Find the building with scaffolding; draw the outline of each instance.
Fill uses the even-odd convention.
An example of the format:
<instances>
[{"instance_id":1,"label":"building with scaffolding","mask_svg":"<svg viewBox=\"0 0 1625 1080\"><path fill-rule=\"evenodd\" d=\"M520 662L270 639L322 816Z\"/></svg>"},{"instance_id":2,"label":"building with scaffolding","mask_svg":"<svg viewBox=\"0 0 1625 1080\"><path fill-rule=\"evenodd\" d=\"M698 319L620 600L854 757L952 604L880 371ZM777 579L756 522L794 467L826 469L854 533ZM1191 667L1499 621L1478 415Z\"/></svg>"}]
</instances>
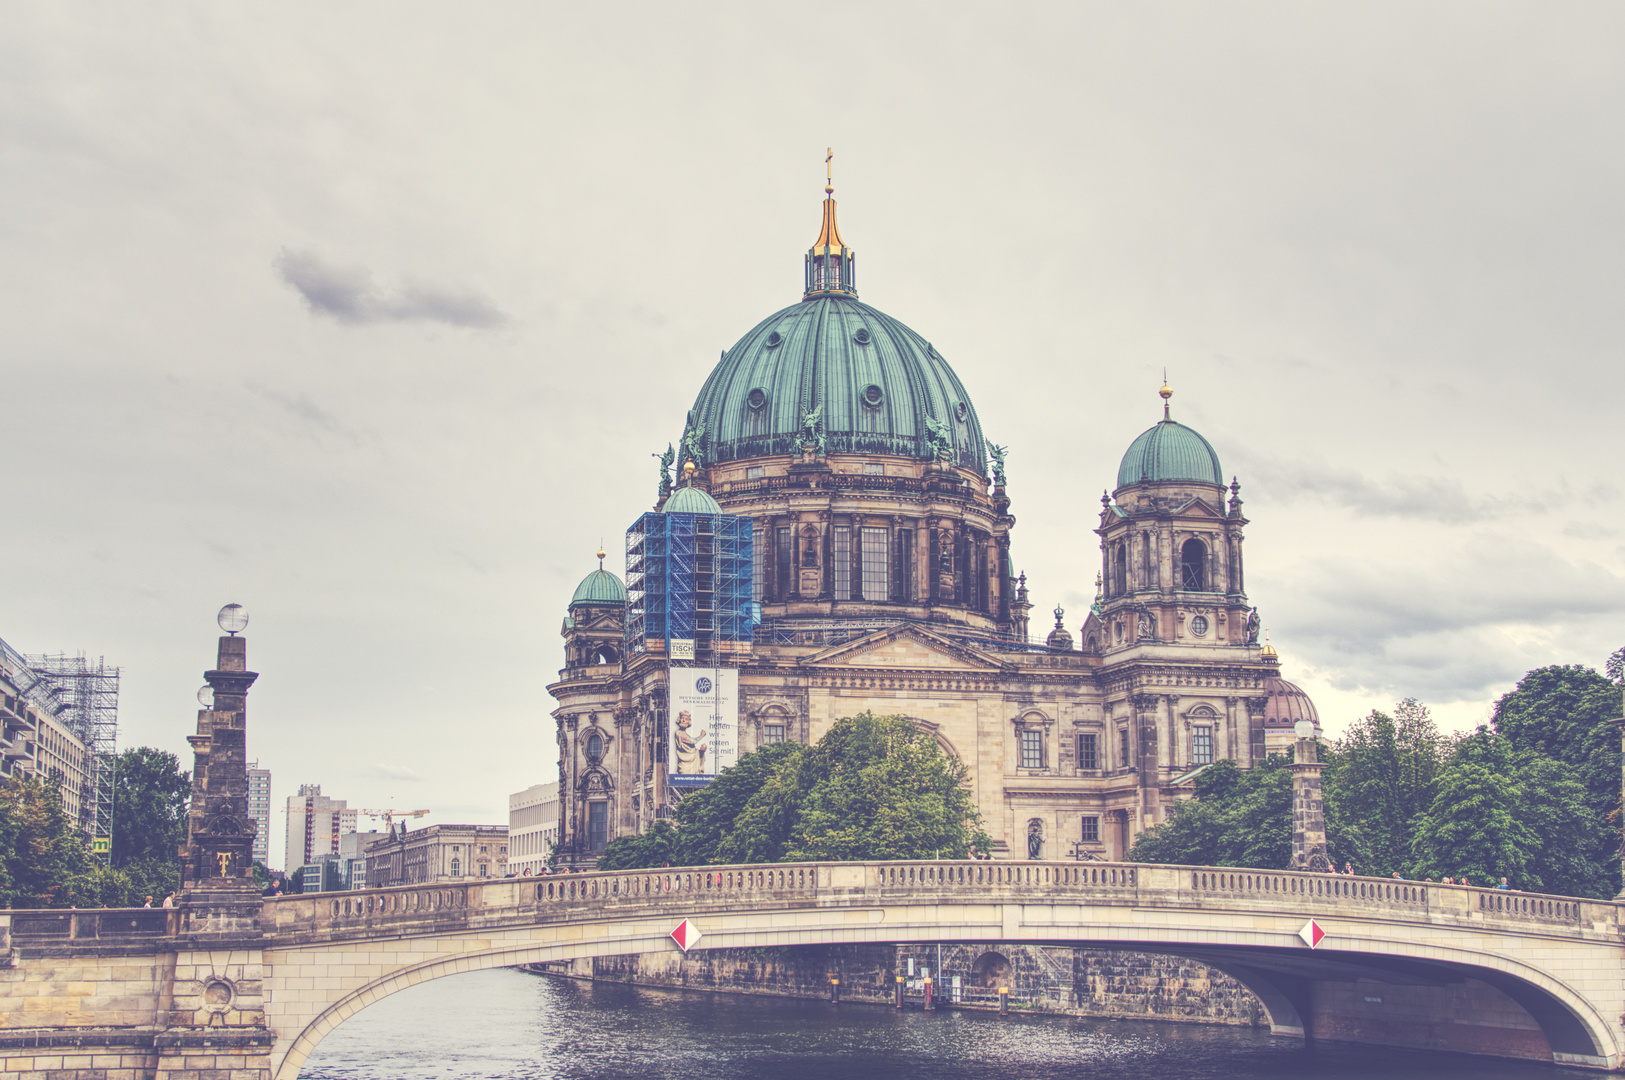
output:
<instances>
[{"instance_id":1,"label":"building with scaffolding","mask_svg":"<svg viewBox=\"0 0 1625 1080\"><path fill-rule=\"evenodd\" d=\"M120 669L82 655L24 655L0 640L0 775L28 774L58 783L65 810L98 858L108 858L114 807L114 773L116 753Z\"/></svg>"},{"instance_id":2,"label":"building with scaffolding","mask_svg":"<svg viewBox=\"0 0 1625 1080\"><path fill-rule=\"evenodd\" d=\"M1282 676L1243 581L1245 518L1238 480L1226 481L1217 451L1200 433L1171 417L1171 386L1160 387L1162 417L1122 415L1092 402L1088 423L1120 428L1127 448L1118 462L1078 462L1075 472L1100 481L1045 511L1073 515L1075 559L1054 589L1094 596L1078 623L1030 628L1030 586L1013 559L1016 518L1005 448L988 440L967 387L929 338L856 297L854 253L839 236L829 185L820 234L805 260L804 296L750 328L710 369L663 464L654 507L627 533L626 583L600 566L577 587L564 624L565 667L551 685L560 765L560 849L574 865L589 863L609 840L646 830L731 759L748 753L776 742L814 743L841 718L868 712L903 716L964 766L996 858L1122 858L1140 832L1161 822L1204 770L1226 759L1248 769L1301 719L1314 721L1313 703ZM746 594L720 591L722 521L753 536L733 548L752 571ZM683 486L673 488L668 468L681 462Z\"/></svg>"},{"instance_id":3,"label":"building with scaffolding","mask_svg":"<svg viewBox=\"0 0 1625 1080\"><path fill-rule=\"evenodd\" d=\"M719 659L749 656L754 628L752 589L753 539L750 519L729 515L706 493L690 486L677 489L659 512L644 513L626 533L627 610L625 634L628 655L645 653L675 661L707 665Z\"/></svg>"}]
</instances>

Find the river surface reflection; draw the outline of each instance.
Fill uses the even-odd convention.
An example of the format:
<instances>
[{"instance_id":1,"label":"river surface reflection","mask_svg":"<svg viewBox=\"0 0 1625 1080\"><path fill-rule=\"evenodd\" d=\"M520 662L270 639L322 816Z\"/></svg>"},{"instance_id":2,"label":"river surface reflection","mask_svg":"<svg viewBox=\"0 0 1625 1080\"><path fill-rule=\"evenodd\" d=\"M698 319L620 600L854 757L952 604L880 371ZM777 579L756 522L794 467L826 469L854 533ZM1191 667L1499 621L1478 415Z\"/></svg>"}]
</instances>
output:
<instances>
[{"instance_id":1,"label":"river surface reflection","mask_svg":"<svg viewBox=\"0 0 1625 1080\"><path fill-rule=\"evenodd\" d=\"M1009 1017L959 1010L901 1012L879 1006L648 989L532 976L512 970L493 970L438 979L387 998L345 1022L321 1043L300 1074L306 1080L587 1080L632 1077L666 1080L832 1080L1051 1080L1080 1077L1114 1080L1199 1080L1304 1077L1368 1080L1553 1080L1597 1076L1590 1072L1456 1055L1325 1047L1306 1053L1299 1042L1272 1038L1264 1031L1228 1027L1061 1018Z\"/></svg>"}]
</instances>

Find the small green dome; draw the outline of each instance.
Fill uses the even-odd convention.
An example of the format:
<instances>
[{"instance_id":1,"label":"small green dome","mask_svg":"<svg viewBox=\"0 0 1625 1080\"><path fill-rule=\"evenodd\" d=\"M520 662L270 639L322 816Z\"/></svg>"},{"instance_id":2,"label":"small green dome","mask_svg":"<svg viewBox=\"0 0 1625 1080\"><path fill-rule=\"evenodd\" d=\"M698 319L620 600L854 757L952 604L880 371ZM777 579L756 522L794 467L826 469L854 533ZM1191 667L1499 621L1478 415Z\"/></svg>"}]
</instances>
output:
<instances>
[{"instance_id":1,"label":"small green dome","mask_svg":"<svg viewBox=\"0 0 1625 1080\"><path fill-rule=\"evenodd\" d=\"M616 575L601 568L592 572L583 579L577 588L570 602L570 607L585 605L623 606L627 603L626 591L623 583Z\"/></svg>"},{"instance_id":2,"label":"small green dome","mask_svg":"<svg viewBox=\"0 0 1625 1080\"><path fill-rule=\"evenodd\" d=\"M670 495L662 508L663 513L682 513L711 515L724 513L719 504L706 492L690 486L686 486L677 489Z\"/></svg>"},{"instance_id":3,"label":"small green dome","mask_svg":"<svg viewBox=\"0 0 1625 1080\"><path fill-rule=\"evenodd\" d=\"M1217 453L1204 437L1194 430L1170 419L1164 419L1143 433L1132 443L1121 462L1117 482L1118 489L1143 482L1182 481L1224 486L1223 472Z\"/></svg>"}]
</instances>

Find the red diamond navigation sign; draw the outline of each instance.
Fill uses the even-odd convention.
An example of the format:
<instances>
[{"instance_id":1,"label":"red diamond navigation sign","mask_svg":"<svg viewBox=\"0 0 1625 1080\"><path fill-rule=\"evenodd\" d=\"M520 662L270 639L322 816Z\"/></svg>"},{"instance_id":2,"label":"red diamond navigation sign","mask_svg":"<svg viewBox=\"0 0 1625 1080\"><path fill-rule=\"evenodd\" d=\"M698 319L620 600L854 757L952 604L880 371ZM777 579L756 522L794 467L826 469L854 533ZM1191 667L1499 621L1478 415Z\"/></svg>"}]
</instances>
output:
<instances>
[{"instance_id":1,"label":"red diamond navigation sign","mask_svg":"<svg viewBox=\"0 0 1625 1080\"><path fill-rule=\"evenodd\" d=\"M1314 919L1310 919L1297 934L1307 945L1313 949L1325 938L1326 934Z\"/></svg>"},{"instance_id":2,"label":"red diamond navigation sign","mask_svg":"<svg viewBox=\"0 0 1625 1080\"><path fill-rule=\"evenodd\" d=\"M684 954L691 949L703 936L701 932L690 920L685 918L669 935Z\"/></svg>"}]
</instances>

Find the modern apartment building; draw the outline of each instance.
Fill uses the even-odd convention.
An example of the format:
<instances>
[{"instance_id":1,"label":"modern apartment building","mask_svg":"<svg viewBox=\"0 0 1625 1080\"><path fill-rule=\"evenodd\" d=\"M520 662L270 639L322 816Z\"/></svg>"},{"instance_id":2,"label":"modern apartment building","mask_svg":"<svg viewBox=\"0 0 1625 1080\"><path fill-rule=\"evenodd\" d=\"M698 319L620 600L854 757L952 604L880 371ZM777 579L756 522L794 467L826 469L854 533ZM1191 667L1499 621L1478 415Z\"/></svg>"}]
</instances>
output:
<instances>
[{"instance_id":1,"label":"modern apartment building","mask_svg":"<svg viewBox=\"0 0 1625 1080\"><path fill-rule=\"evenodd\" d=\"M509 796L510 805L508 829L509 870L517 875L538 874L546 865L559 834L559 783L555 781L535 785Z\"/></svg>"},{"instance_id":2,"label":"modern apartment building","mask_svg":"<svg viewBox=\"0 0 1625 1080\"><path fill-rule=\"evenodd\" d=\"M286 806L286 845L284 851L284 865L292 872L325 856L340 854L340 837L345 833L356 831L357 811L348 808L345 800L322 796L320 784L300 785L298 794L288 798Z\"/></svg>"},{"instance_id":3,"label":"modern apartment building","mask_svg":"<svg viewBox=\"0 0 1625 1080\"><path fill-rule=\"evenodd\" d=\"M258 761L248 762L248 811L258 827L253 846L253 858L263 866L270 868L269 855L271 780L271 770L259 768Z\"/></svg>"}]
</instances>

